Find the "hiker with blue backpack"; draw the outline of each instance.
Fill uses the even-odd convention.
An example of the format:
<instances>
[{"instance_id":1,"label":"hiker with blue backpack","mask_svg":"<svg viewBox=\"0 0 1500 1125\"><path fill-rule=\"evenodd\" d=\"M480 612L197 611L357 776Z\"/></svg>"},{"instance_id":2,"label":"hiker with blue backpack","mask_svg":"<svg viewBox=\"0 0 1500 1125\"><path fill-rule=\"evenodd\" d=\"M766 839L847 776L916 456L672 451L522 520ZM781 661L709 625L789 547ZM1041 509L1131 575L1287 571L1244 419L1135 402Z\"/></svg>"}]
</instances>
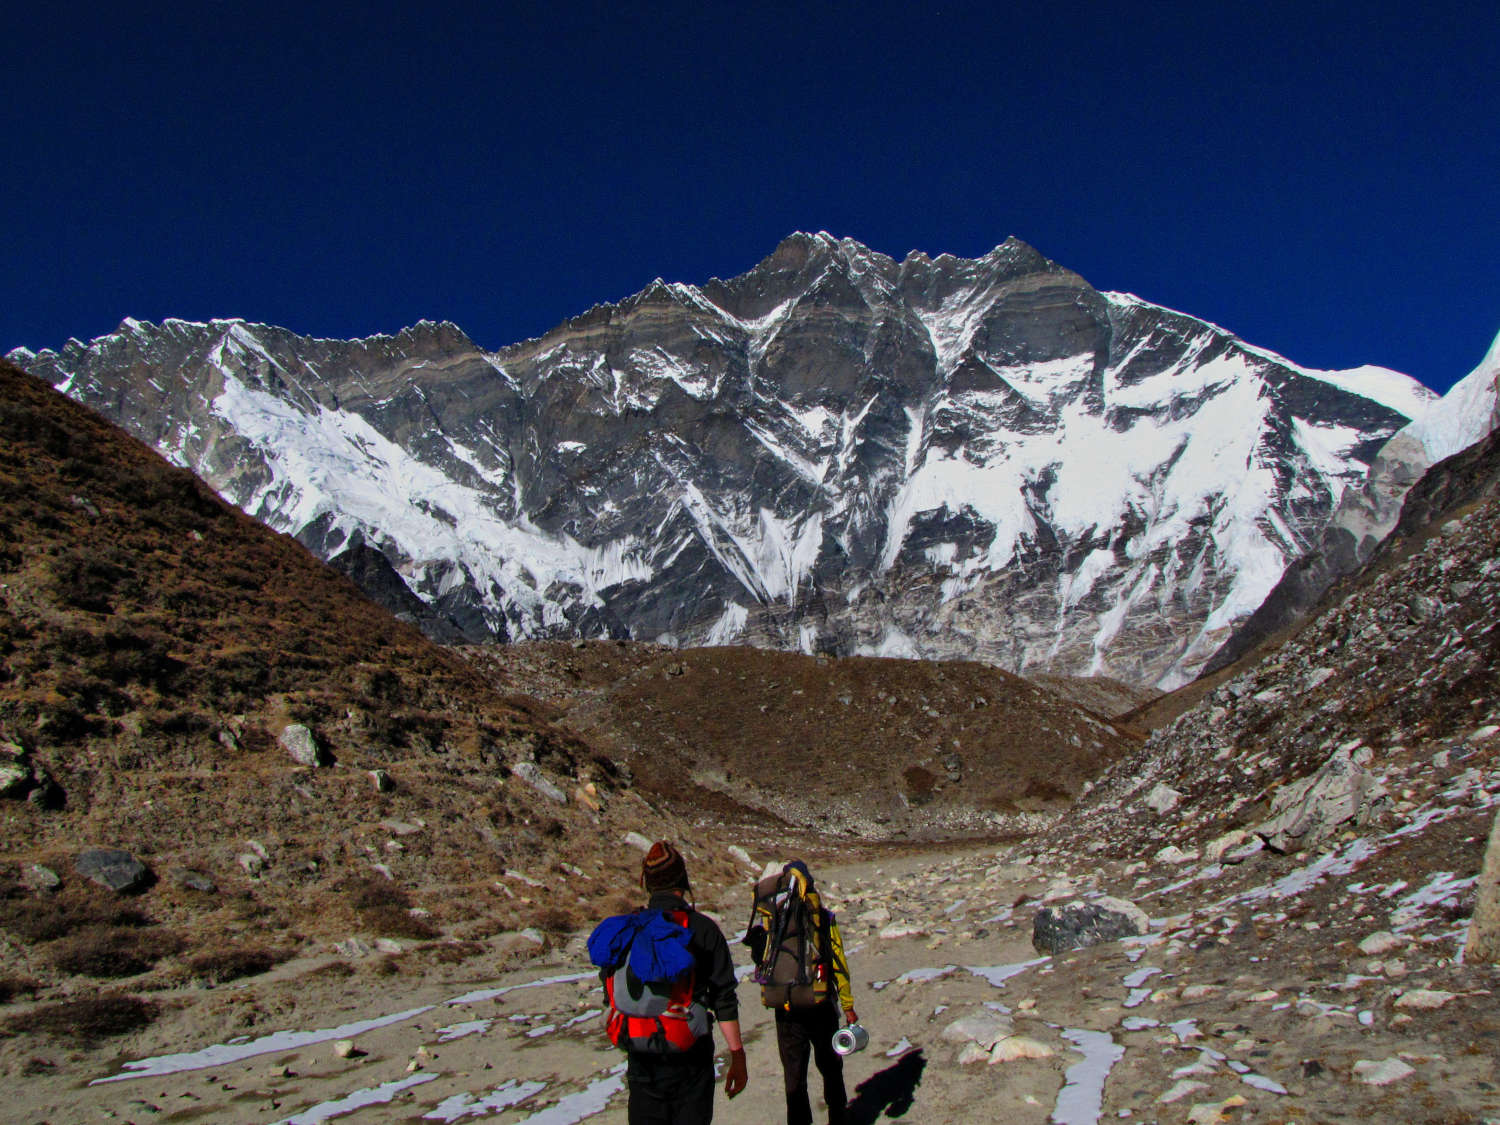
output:
<instances>
[{"instance_id":1,"label":"hiker with blue backpack","mask_svg":"<svg viewBox=\"0 0 1500 1125\"><path fill-rule=\"evenodd\" d=\"M778 1048L783 1067L788 1125L813 1125L808 1084L809 1055L821 1074L829 1125L845 1125L848 1101L844 1079L842 1054L867 1042L854 1008L849 972L836 917L822 902L806 863L795 859L756 883L750 920L743 940L756 962L754 978L761 986L763 1004L775 1011ZM839 1024L840 1008L850 1037L844 1049L834 1043L845 1035Z\"/></svg>"},{"instance_id":2,"label":"hiker with blue backpack","mask_svg":"<svg viewBox=\"0 0 1500 1125\"><path fill-rule=\"evenodd\" d=\"M714 1093L714 1053L712 1023L717 1019L729 1053L724 1089L730 1099L738 1095L749 1082L739 1022L735 972L728 943L719 927L690 904L691 889L683 856L670 842L658 841L648 850L642 864L641 885L650 897L643 910L604 919L587 941L591 962L599 969L606 995L606 1031L613 1043L627 1052L628 1125L707 1125L712 1121Z\"/></svg>"}]
</instances>

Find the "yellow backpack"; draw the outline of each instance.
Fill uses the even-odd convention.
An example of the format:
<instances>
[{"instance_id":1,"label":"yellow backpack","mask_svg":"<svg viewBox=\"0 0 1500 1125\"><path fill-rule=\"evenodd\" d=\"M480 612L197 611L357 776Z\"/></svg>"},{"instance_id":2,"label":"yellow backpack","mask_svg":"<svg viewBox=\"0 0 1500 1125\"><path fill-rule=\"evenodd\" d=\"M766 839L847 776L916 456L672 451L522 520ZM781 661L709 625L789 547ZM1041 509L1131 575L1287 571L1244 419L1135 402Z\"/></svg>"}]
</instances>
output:
<instances>
[{"instance_id":1,"label":"yellow backpack","mask_svg":"<svg viewBox=\"0 0 1500 1125\"><path fill-rule=\"evenodd\" d=\"M750 926L763 928L766 938L753 978L761 986L762 1002L768 1008L806 1008L827 1001L831 984L828 968L828 941L819 896L811 889L805 876L793 867L768 877L756 883Z\"/></svg>"}]
</instances>

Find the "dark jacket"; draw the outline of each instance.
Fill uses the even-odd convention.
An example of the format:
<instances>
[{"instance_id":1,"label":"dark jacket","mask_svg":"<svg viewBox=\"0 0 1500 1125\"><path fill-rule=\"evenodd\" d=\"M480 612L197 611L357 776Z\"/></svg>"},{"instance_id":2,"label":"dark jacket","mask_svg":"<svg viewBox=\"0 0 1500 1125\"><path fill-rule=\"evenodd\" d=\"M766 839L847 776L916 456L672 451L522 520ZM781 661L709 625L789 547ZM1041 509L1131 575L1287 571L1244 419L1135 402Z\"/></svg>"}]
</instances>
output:
<instances>
[{"instance_id":1,"label":"dark jacket","mask_svg":"<svg viewBox=\"0 0 1500 1125\"><path fill-rule=\"evenodd\" d=\"M689 950L695 958L695 982L694 999L702 1004L720 1021L737 1020L739 1016L736 976L729 945L722 932L712 920L695 910L681 897L670 892L661 892L652 895L647 904L648 909L665 911L688 910Z\"/></svg>"}]
</instances>

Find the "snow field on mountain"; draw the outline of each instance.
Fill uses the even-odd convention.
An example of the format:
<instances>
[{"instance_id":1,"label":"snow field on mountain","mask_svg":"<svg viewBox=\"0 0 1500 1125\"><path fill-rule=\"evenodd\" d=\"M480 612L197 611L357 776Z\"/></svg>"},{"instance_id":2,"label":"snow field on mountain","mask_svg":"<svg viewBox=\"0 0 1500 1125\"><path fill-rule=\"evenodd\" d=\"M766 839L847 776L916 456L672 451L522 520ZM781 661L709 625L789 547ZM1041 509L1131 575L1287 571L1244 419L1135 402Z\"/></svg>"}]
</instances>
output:
<instances>
[{"instance_id":1,"label":"snow field on mountain","mask_svg":"<svg viewBox=\"0 0 1500 1125\"><path fill-rule=\"evenodd\" d=\"M227 372L212 409L263 454L273 477L250 493L231 497L237 505L279 529L294 532L327 515L346 534L360 528L378 543L391 537L411 562L406 569L409 583L421 590L462 569L483 588L498 587L516 604L540 615L543 625L564 625L559 609L540 595L556 581L569 582L588 593L653 574L634 539L617 540L590 549L565 536L551 536L497 516L492 498L452 480L384 436L357 413L321 409L307 414L278 396L250 388Z\"/></svg>"},{"instance_id":2,"label":"snow field on mountain","mask_svg":"<svg viewBox=\"0 0 1500 1125\"><path fill-rule=\"evenodd\" d=\"M1429 402L1421 412L1411 415L1415 420L1402 432L1420 441L1430 463L1435 463L1474 444L1490 432L1500 409L1500 335L1497 335L1485 357L1473 372L1457 383L1443 399Z\"/></svg>"}]
</instances>

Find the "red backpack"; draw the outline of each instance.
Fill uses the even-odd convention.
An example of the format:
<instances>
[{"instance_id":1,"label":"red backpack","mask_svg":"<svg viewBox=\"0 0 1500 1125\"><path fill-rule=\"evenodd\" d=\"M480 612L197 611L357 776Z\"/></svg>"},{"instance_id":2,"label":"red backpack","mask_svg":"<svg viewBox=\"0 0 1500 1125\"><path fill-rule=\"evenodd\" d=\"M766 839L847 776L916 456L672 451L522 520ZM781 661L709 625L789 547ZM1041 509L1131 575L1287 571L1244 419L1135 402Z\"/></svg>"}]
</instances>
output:
<instances>
[{"instance_id":1,"label":"red backpack","mask_svg":"<svg viewBox=\"0 0 1500 1125\"><path fill-rule=\"evenodd\" d=\"M643 982L630 970L627 956L617 969L605 978L606 1008L606 1033L613 1044L621 1049L648 1054L671 1054L689 1051L709 1030L708 1010L694 999L696 971L691 969L670 981ZM676 910L662 913L685 928L689 926L688 911Z\"/></svg>"}]
</instances>

